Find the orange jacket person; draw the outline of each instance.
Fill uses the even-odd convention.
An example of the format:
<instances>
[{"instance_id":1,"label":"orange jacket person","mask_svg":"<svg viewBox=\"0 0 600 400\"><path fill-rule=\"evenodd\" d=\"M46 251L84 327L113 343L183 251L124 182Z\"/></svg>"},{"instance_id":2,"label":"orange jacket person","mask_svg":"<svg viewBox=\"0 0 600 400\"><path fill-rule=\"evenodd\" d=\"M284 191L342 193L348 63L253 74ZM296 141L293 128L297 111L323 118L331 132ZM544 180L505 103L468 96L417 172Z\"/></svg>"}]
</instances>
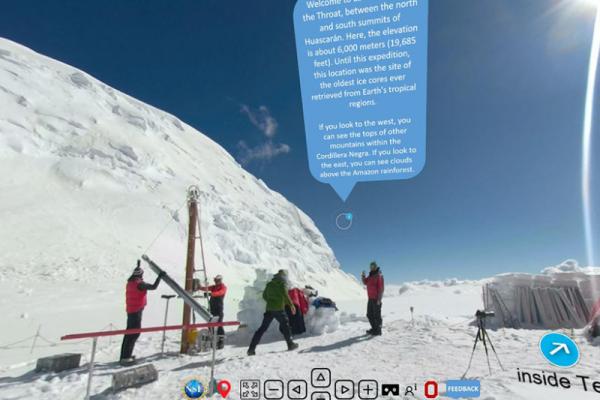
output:
<instances>
[{"instance_id":1,"label":"orange jacket person","mask_svg":"<svg viewBox=\"0 0 600 400\"><path fill-rule=\"evenodd\" d=\"M222 322L224 318L224 298L227 292L227 287L223 282L223 278L220 274L214 277L214 285L206 286L201 286L197 289L199 290L211 293L209 303L210 311L213 316L219 317L218 322ZM218 327L217 332L218 337L217 348L221 350L224 346L224 341L225 333L223 327Z\"/></svg>"}]
</instances>

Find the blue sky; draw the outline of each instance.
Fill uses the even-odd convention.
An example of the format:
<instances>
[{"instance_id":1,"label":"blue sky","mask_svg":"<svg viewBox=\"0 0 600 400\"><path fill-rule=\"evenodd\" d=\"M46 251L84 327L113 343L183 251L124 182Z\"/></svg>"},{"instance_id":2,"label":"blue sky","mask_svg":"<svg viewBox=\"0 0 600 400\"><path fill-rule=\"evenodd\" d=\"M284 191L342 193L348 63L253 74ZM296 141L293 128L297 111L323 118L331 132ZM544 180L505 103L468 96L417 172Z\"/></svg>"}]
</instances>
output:
<instances>
[{"instance_id":1,"label":"blue sky","mask_svg":"<svg viewBox=\"0 0 600 400\"><path fill-rule=\"evenodd\" d=\"M345 269L358 274L373 258L380 263L389 281L452 277L477 278L508 271L536 271L571 257L585 262L580 190L581 134L586 78L594 14L574 0L494 0L430 1L427 165L421 175L409 181L358 184L345 204L330 187L315 181L308 171L292 20L293 0L226 1L78 1L42 2L25 0L4 3L0 15L0 35L84 70L117 89L174 114L220 143L254 173L309 214L321 229ZM354 213L353 229L341 232L334 223L339 212Z\"/></svg>"}]
</instances>

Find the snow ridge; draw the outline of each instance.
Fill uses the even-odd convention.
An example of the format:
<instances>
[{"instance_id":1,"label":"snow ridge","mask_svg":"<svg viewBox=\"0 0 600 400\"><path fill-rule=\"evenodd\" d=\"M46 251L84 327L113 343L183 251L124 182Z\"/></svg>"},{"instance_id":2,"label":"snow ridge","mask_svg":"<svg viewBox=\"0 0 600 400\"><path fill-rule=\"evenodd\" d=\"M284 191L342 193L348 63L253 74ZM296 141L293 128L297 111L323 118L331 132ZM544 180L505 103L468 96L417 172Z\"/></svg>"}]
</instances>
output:
<instances>
[{"instance_id":1,"label":"snow ridge","mask_svg":"<svg viewBox=\"0 0 600 400\"><path fill-rule=\"evenodd\" d=\"M125 95L79 70L39 54L6 39L0 39L0 192L4 194L0 199L0 279L100 282L125 279L137 258L145 251L176 277L183 274L187 213L184 193L189 185L197 184L201 191L201 218L209 274L223 273L229 282L234 295L241 298L243 287L255 279L254 270L260 267L272 272L286 268L295 281L312 285L339 298L353 298L362 294L358 281L344 273L322 234L307 215L246 171L218 144L173 116ZM168 228L150 249L145 248L166 224Z\"/></svg>"}]
</instances>

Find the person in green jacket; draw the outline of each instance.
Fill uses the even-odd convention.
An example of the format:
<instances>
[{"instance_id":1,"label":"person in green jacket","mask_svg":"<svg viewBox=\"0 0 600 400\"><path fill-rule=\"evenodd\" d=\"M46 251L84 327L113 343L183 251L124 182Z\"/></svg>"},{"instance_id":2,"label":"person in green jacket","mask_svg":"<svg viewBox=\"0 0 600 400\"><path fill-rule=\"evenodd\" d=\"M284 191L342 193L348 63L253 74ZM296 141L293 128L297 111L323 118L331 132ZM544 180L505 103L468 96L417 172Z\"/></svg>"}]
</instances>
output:
<instances>
[{"instance_id":1,"label":"person in green jacket","mask_svg":"<svg viewBox=\"0 0 600 400\"><path fill-rule=\"evenodd\" d=\"M289 322L284 307L289 306L294 315L297 311L289 296L286 282L287 274L285 270L280 270L266 286L263 294L263 298L266 302L266 310L264 314L263 320L261 325L254 335L247 353L250 356L255 355L255 350L263 335L267 330L274 318L279 324L279 330L283 335L288 346L288 350L298 349L298 345L292 341Z\"/></svg>"}]
</instances>

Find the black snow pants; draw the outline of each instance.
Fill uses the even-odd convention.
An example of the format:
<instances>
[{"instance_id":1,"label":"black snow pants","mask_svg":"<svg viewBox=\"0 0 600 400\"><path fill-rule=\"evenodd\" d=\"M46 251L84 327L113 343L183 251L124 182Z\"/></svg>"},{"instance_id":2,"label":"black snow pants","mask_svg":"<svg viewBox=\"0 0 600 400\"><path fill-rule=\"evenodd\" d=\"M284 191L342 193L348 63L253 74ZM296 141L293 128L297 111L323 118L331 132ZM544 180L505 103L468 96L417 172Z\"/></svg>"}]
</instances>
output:
<instances>
[{"instance_id":1,"label":"black snow pants","mask_svg":"<svg viewBox=\"0 0 600 400\"><path fill-rule=\"evenodd\" d=\"M279 330L283 335L288 346L292 344L291 332L288 319L285 311L281 310L282 311L265 311L262 323L258 330L255 333L253 337L250 345L250 349L254 350L259 343L262 337L269 327L273 319L277 320L279 324Z\"/></svg>"},{"instance_id":2,"label":"black snow pants","mask_svg":"<svg viewBox=\"0 0 600 400\"><path fill-rule=\"evenodd\" d=\"M217 322L223 322L224 316L224 297L211 297L209 304L210 306L210 311L212 315L219 318ZM217 328L217 335L221 338L225 337L225 332L223 326Z\"/></svg>"},{"instance_id":3,"label":"black snow pants","mask_svg":"<svg viewBox=\"0 0 600 400\"><path fill-rule=\"evenodd\" d=\"M125 335L123 339L120 360L131 358L132 356L135 344L140 335L138 332L137 334L133 334ZM127 313L127 329L137 329L141 328L142 318L142 310L134 313Z\"/></svg>"},{"instance_id":4,"label":"black snow pants","mask_svg":"<svg viewBox=\"0 0 600 400\"><path fill-rule=\"evenodd\" d=\"M381 333L382 325L382 320L381 311L382 307L381 304L378 304L378 301L374 299L369 299L367 309L367 317L371 326L372 331L375 333Z\"/></svg>"},{"instance_id":5,"label":"black snow pants","mask_svg":"<svg viewBox=\"0 0 600 400\"><path fill-rule=\"evenodd\" d=\"M290 325L292 335L298 335L302 334L306 332L304 317L301 311L299 305L295 305L296 307L296 314L292 314L290 306L286 306L286 312Z\"/></svg>"}]
</instances>

